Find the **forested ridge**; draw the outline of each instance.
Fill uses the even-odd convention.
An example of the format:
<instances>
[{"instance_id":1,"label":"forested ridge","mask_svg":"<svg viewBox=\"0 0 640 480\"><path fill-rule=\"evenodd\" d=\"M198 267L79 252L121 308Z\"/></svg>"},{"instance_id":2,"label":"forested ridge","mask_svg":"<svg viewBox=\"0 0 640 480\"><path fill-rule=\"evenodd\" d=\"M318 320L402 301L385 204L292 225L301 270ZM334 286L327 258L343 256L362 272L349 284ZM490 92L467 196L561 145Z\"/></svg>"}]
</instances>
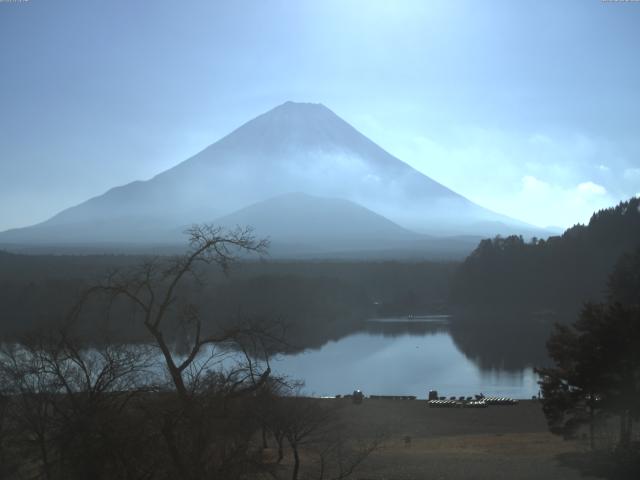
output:
<instances>
[{"instance_id":1,"label":"forested ridge","mask_svg":"<svg viewBox=\"0 0 640 480\"><path fill-rule=\"evenodd\" d=\"M587 225L577 225L565 231L564 235L526 241L520 236L499 237L482 240L478 246L459 268L452 283L451 299L458 305L485 310L508 310L530 313L554 312L569 316L574 315L585 301L600 301L604 298L607 286L607 278L616 263L623 255L631 252L640 245L640 199L632 198L611 208L601 210L593 214Z\"/></svg>"}]
</instances>

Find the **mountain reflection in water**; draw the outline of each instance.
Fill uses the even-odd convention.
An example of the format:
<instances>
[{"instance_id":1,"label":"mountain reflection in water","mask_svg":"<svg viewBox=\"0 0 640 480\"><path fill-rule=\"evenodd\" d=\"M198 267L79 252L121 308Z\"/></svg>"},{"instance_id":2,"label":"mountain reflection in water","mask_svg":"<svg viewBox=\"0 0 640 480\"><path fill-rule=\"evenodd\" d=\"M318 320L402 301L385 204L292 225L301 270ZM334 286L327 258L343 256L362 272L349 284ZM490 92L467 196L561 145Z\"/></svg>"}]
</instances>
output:
<instances>
[{"instance_id":1,"label":"mountain reflection in water","mask_svg":"<svg viewBox=\"0 0 640 480\"><path fill-rule=\"evenodd\" d=\"M367 394L396 395L414 395L423 399L429 389L437 389L440 395L456 396L480 393L527 399L538 393L537 379L532 366L544 363L544 342L548 328L543 328L533 336L531 331L522 333L521 343L516 339L513 331L494 331L474 329L454 322L448 323L446 318L398 318L365 322L362 330L335 341L330 341L318 349L280 356L272 365L277 373L305 380L305 393L319 395L346 394L359 387Z\"/></svg>"}]
</instances>

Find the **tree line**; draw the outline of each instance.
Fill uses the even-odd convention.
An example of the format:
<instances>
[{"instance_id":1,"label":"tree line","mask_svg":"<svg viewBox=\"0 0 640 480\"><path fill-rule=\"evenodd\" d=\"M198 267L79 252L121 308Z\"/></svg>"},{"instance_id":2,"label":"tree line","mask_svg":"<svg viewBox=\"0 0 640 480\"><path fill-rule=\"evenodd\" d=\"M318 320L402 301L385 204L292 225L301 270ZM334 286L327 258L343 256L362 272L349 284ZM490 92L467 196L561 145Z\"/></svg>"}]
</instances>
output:
<instances>
[{"instance_id":1,"label":"tree line","mask_svg":"<svg viewBox=\"0 0 640 480\"><path fill-rule=\"evenodd\" d=\"M452 283L451 300L460 306L482 310L511 310L525 313L553 311L569 318L575 316L585 301L599 302L605 298L607 278L618 259L640 244L640 199L634 197L615 206L594 213L587 225L577 225L569 229L561 236L526 241L520 236L499 237L482 240L478 246L459 268Z\"/></svg>"},{"instance_id":2,"label":"tree line","mask_svg":"<svg viewBox=\"0 0 640 480\"><path fill-rule=\"evenodd\" d=\"M200 276L206 285L206 293L198 282L189 277L180 286L180 298L192 298L206 318L202 328L208 329L212 323L232 323L242 317L278 318L287 325L291 348L318 347L330 339L339 338L360 328L364 319L374 316L406 315L446 310L449 281L456 267L454 263L375 261L270 261L267 256L266 261L238 261L229 276L210 265L202 265ZM82 292L110 272L127 270L139 264L168 257L109 255L17 255L0 251L0 304L4 305L0 313L0 338L14 338L34 329L59 324ZM90 305L85 313L89 320L82 326L88 336L94 327L93 336L98 340L104 325L109 323L113 335L121 340L138 341L145 333L138 323L126 321L128 306L120 301L108 305Z\"/></svg>"}]
</instances>

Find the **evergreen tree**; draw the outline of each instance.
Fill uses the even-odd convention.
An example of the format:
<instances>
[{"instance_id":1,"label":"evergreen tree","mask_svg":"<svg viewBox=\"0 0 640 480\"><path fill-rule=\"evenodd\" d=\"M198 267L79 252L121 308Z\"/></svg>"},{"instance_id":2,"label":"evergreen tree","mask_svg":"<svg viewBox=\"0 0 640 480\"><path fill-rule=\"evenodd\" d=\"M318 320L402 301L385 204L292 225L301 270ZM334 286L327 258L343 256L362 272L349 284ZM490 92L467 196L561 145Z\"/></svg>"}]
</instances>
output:
<instances>
[{"instance_id":1,"label":"evergreen tree","mask_svg":"<svg viewBox=\"0 0 640 480\"><path fill-rule=\"evenodd\" d=\"M550 356L555 363L555 367L538 369L543 396L543 408L552 432L566 435L574 433L581 425L590 425L591 441L593 447L593 424L598 415L617 415L620 420L619 444L626 448L632 440L633 422L640 417L640 285L637 268L640 255L639 249L634 255L622 257L610 278L609 304L587 304L573 326L557 326L547 345Z\"/></svg>"}]
</instances>

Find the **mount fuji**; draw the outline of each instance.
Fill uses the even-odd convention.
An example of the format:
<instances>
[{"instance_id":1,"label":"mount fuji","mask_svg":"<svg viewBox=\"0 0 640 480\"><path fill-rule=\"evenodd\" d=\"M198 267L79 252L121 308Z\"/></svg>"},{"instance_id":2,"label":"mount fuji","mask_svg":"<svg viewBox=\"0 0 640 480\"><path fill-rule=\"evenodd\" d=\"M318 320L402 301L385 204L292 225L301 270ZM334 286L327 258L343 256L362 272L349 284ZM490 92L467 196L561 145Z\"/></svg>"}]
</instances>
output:
<instances>
[{"instance_id":1,"label":"mount fuji","mask_svg":"<svg viewBox=\"0 0 640 480\"><path fill-rule=\"evenodd\" d=\"M117 243L140 244L174 244L184 239L177 233L180 227L195 223L209 222L225 224L231 219L249 218L243 210L260 203L261 218L277 218L293 214L287 204L296 203L295 220L285 226L277 223L256 225L256 235L268 234L286 240L297 241L310 227L301 220L327 205L335 212L345 207L348 215L325 215L323 238L331 237L348 245L360 237L372 238L352 225L375 225L382 247L386 239L415 239L416 235L445 236L454 235L541 234L536 228L485 209L419 172L387 152L321 104L287 102L253 119L192 157L146 181L137 181L110 189L105 193L62 211L45 222L28 227L0 232L1 244L38 245L84 245ZM305 196L289 195L295 192Z\"/></svg>"}]
</instances>

